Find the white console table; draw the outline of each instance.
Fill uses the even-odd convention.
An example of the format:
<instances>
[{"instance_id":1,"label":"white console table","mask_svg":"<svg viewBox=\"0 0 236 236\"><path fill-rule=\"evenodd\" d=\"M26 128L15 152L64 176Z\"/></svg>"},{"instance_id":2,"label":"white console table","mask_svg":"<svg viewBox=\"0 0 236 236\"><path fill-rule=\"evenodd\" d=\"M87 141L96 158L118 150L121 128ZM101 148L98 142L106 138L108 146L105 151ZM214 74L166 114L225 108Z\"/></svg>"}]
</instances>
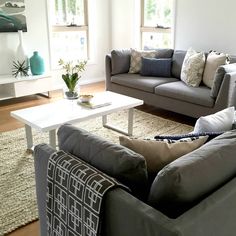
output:
<instances>
[{"instance_id":1,"label":"white console table","mask_svg":"<svg viewBox=\"0 0 236 236\"><path fill-rule=\"evenodd\" d=\"M1 75L0 78L0 100L19 97L24 96L31 95L39 93L44 93L53 90L53 86L52 79L51 75L45 75L29 76L17 78L15 78L9 75Z\"/></svg>"}]
</instances>

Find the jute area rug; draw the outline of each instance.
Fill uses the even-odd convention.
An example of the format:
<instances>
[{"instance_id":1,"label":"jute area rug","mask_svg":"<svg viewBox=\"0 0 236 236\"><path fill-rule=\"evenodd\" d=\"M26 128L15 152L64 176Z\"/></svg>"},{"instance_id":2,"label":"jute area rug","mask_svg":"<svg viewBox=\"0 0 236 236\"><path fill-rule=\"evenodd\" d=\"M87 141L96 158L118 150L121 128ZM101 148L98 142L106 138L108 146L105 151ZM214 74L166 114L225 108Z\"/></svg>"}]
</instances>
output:
<instances>
[{"instance_id":1,"label":"jute area rug","mask_svg":"<svg viewBox=\"0 0 236 236\"><path fill-rule=\"evenodd\" d=\"M0 133L0 215L0 236L4 235L28 223L38 219L38 215L35 190L34 165L32 155L26 152L26 144L24 128L21 128L16 130L7 132ZM135 110L134 117L134 137L151 138L157 134L177 134L190 132L193 128L191 126L172 121L137 110ZM77 126L85 129L93 133L101 136L118 144L118 138L120 134L111 130L102 127L101 117L77 124ZM126 129L127 125L127 112L124 111L108 116L108 121L113 124ZM48 143L48 134L34 131L33 132L34 143L36 144L44 142Z\"/></svg>"}]
</instances>

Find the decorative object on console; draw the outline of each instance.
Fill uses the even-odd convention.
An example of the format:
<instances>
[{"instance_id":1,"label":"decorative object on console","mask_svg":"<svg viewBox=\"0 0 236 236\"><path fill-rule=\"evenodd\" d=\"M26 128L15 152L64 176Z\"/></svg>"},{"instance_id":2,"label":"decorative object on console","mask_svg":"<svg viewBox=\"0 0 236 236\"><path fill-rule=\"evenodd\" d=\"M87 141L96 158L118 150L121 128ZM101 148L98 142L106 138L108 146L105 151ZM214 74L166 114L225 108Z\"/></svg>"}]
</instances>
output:
<instances>
[{"instance_id":1,"label":"decorative object on console","mask_svg":"<svg viewBox=\"0 0 236 236\"><path fill-rule=\"evenodd\" d=\"M13 61L13 65L12 74L14 77L23 76L28 76L28 74L29 66L25 65L27 64L26 61L21 62L17 61Z\"/></svg>"},{"instance_id":2,"label":"decorative object on console","mask_svg":"<svg viewBox=\"0 0 236 236\"><path fill-rule=\"evenodd\" d=\"M231 130L234 122L235 113L235 109L234 107L230 107L211 115L205 116L200 117L196 122L193 133L204 132L222 132Z\"/></svg>"},{"instance_id":3,"label":"decorative object on console","mask_svg":"<svg viewBox=\"0 0 236 236\"><path fill-rule=\"evenodd\" d=\"M66 98L71 99L77 99L78 97L78 89L77 85L79 80L81 77L82 76L78 74L86 69L85 68L87 61L83 61L81 62L77 61L77 64L74 64L73 61L66 62L61 59L59 61L59 65L65 70L66 74L62 74L62 78L64 81L65 82L67 91L65 91L65 94Z\"/></svg>"},{"instance_id":4,"label":"decorative object on console","mask_svg":"<svg viewBox=\"0 0 236 236\"><path fill-rule=\"evenodd\" d=\"M19 44L16 51L16 60L20 62L20 63L25 62L25 64L28 68L29 64L29 62L27 54L25 48L23 40L23 35L22 30L19 30L18 32L19 40Z\"/></svg>"},{"instance_id":5,"label":"decorative object on console","mask_svg":"<svg viewBox=\"0 0 236 236\"><path fill-rule=\"evenodd\" d=\"M226 60L227 58L226 54L222 53L218 53L213 51L209 53L206 60L206 63L203 76L203 83L210 88L214 87L213 86L214 77L218 67L226 64Z\"/></svg>"},{"instance_id":6,"label":"decorative object on console","mask_svg":"<svg viewBox=\"0 0 236 236\"><path fill-rule=\"evenodd\" d=\"M209 136L201 136L197 137L185 138L178 140L164 139L166 140L152 140L134 139L123 136L119 136L120 144L142 155L146 160L147 164L148 172L152 173L156 173L162 169L166 165L178 158L196 149L204 144L207 140Z\"/></svg>"},{"instance_id":7,"label":"decorative object on console","mask_svg":"<svg viewBox=\"0 0 236 236\"><path fill-rule=\"evenodd\" d=\"M41 75L43 74L45 70L44 65L44 61L42 57L38 54L38 51L34 51L32 57L30 57L30 67L32 75Z\"/></svg>"},{"instance_id":8,"label":"decorative object on console","mask_svg":"<svg viewBox=\"0 0 236 236\"><path fill-rule=\"evenodd\" d=\"M184 59L182 68L181 73L181 80L187 84L188 86L197 87L199 86L202 80L202 75L204 70L205 62L205 54L202 52L197 52L191 48L187 50L187 52Z\"/></svg>"}]
</instances>

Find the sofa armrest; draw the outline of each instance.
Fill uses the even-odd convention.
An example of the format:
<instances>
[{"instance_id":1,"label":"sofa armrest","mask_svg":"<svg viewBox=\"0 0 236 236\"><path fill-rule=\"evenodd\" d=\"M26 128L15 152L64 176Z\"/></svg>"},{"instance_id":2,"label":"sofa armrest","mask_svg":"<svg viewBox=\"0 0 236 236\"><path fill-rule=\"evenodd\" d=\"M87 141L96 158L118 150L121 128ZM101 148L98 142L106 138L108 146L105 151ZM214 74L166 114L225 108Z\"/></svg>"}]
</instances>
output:
<instances>
[{"instance_id":1,"label":"sofa armrest","mask_svg":"<svg viewBox=\"0 0 236 236\"><path fill-rule=\"evenodd\" d=\"M40 144L34 147L34 159L35 171L36 189L37 201L39 213L40 225L40 235L43 236L47 235L46 211L46 203L47 183L47 167L49 158L52 153L56 151L53 148L46 144Z\"/></svg>"},{"instance_id":2,"label":"sofa armrest","mask_svg":"<svg viewBox=\"0 0 236 236\"><path fill-rule=\"evenodd\" d=\"M108 90L109 92L111 85L111 55L109 54L107 54L105 58L105 62L106 74L106 90Z\"/></svg>"},{"instance_id":3,"label":"sofa armrest","mask_svg":"<svg viewBox=\"0 0 236 236\"><path fill-rule=\"evenodd\" d=\"M160 212L148 205L134 197L130 194L119 188L108 192L106 198L104 202L104 217L102 227L102 235L109 236L128 236L132 235L139 236L158 236L162 235L169 236L174 236L178 235L175 231L173 227L173 220L164 215Z\"/></svg>"},{"instance_id":4,"label":"sofa armrest","mask_svg":"<svg viewBox=\"0 0 236 236\"><path fill-rule=\"evenodd\" d=\"M224 77L218 94L216 99L215 108L218 110L224 109L226 107L231 106L235 106L236 108L236 71L234 72L232 72L226 73Z\"/></svg>"},{"instance_id":5,"label":"sofa armrest","mask_svg":"<svg viewBox=\"0 0 236 236\"><path fill-rule=\"evenodd\" d=\"M235 222L236 214L236 178L233 179L214 192L203 200L197 205L176 219L175 222L176 228L182 233L178 235L202 236L209 235L220 236L225 235L230 236L234 236L236 231L236 226Z\"/></svg>"}]
</instances>

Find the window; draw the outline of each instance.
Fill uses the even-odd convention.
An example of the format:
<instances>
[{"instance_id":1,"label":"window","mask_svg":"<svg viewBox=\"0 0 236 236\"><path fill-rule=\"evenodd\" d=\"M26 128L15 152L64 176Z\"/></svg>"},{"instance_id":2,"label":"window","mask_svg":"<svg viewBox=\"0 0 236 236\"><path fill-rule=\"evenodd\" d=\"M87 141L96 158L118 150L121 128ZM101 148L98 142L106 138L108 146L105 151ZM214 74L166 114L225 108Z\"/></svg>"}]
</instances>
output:
<instances>
[{"instance_id":1,"label":"window","mask_svg":"<svg viewBox=\"0 0 236 236\"><path fill-rule=\"evenodd\" d=\"M174 8L174 0L141 0L141 43L143 49L158 48L173 48L173 30Z\"/></svg>"},{"instance_id":2,"label":"window","mask_svg":"<svg viewBox=\"0 0 236 236\"><path fill-rule=\"evenodd\" d=\"M50 2L49 10L50 14L51 35L50 39L51 49L51 58L52 68L56 68L58 64L59 59L63 57L63 60L79 60L88 59L88 19L87 4L87 0L49 0Z\"/></svg>"}]
</instances>

